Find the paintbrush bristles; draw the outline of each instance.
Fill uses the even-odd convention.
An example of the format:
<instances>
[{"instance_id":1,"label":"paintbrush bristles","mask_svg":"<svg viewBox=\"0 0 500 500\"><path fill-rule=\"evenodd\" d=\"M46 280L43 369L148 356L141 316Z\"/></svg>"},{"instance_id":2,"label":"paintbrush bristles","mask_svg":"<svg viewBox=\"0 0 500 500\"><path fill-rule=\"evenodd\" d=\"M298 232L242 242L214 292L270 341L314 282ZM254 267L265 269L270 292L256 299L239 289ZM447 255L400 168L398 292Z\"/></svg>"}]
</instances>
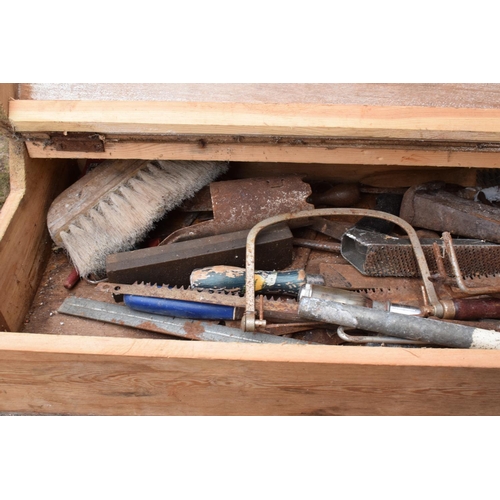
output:
<instances>
[{"instance_id":1,"label":"paintbrush bristles","mask_svg":"<svg viewBox=\"0 0 500 500\"><path fill-rule=\"evenodd\" d=\"M102 277L105 273L107 255L130 250L151 230L155 222L227 170L227 163L218 162L172 161L155 161L147 164L132 177L115 187L87 211L74 219L65 231L58 233L71 259L81 276L97 275Z\"/></svg>"}]
</instances>

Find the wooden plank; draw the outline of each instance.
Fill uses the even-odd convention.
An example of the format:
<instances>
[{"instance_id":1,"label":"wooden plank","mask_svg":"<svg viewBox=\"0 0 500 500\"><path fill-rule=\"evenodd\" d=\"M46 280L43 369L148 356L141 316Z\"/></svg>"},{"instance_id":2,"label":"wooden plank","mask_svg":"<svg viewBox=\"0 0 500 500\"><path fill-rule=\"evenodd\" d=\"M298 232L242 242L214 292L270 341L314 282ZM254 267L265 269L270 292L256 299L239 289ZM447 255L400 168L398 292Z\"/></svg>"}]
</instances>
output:
<instances>
[{"instance_id":1,"label":"wooden plank","mask_svg":"<svg viewBox=\"0 0 500 500\"><path fill-rule=\"evenodd\" d=\"M143 101L223 102L260 103L298 103L391 106L414 106L470 108L500 108L500 84L480 84L448 83L444 84L420 83L387 84L351 83L160 83L21 83L19 93L19 99L53 100Z\"/></svg>"},{"instance_id":2,"label":"wooden plank","mask_svg":"<svg viewBox=\"0 0 500 500\"><path fill-rule=\"evenodd\" d=\"M283 104L218 102L218 103L123 101L50 101L18 100L9 102L9 118L18 132L86 132L121 134L197 134L211 136L223 134L230 135L262 135L326 137L375 138L453 141L500 141L500 109L458 108L433 108L409 106L328 105L295 103Z\"/></svg>"},{"instance_id":3,"label":"wooden plank","mask_svg":"<svg viewBox=\"0 0 500 500\"><path fill-rule=\"evenodd\" d=\"M362 165L395 165L411 167L418 166L500 168L500 156L499 152L483 151L458 151L407 149L363 148L334 148L317 146L313 147L301 146L262 144L214 144L143 142L121 142L105 141L105 152L98 153L59 151L41 141L31 140L26 143L31 158L81 158L120 159L149 159L202 160L264 162L315 163L337 165L341 164Z\"/></svg>"},{"instance_id":4,"label":"wooden plank","mask_svg":"<svg viewBox=\"0 0 500 500\"><path fill-rule=\"evenodd\" d=\"M497 415L500 411L500 354L496 351L473 351L441 349L368 348L329 346L244 345L162 340L63 336L10 333L0 336L0 411L45 414L146 415Z\"/></svg>"},{"instance_id":5,"label":"wooden plank","mask_svg":"<svg viewBox=\"0 0 500 500\"><path fill-rule=\"evenodd\" d=\"M0 312L3 319L2 330L18 330L23 323L41 278L50 247L50 240L46 226L46 216L49 205L55 197L69 183L72 161L55 162L50 160L33 160L29 158L23 143L10 140L9 161L11 176L11 191L0 213L0 289Z\"/></svg>"},{"instance_id":6,"label":"wooden plank","mask_svg":"<svg viewBox=\"0 0 500 500\"><path fill-rule=\"evenodd\" d=\"M14 83L0 83L0 135L4 135L8 137L13 136L13 130L10 122L8 118L9 101L17 96L18 85Z\"/></svg>"},{"instance_id":7,"label":"wooden plank","mask_svg":"<svg viewBox=\"0 0 500 500\"><path fill-rule=\"evenodd\" d=\"M0 119L3 119L7 117L9 106L9 101L17 97L18 84L14 83L0 83Z\"/></svg>"}]
</instances>

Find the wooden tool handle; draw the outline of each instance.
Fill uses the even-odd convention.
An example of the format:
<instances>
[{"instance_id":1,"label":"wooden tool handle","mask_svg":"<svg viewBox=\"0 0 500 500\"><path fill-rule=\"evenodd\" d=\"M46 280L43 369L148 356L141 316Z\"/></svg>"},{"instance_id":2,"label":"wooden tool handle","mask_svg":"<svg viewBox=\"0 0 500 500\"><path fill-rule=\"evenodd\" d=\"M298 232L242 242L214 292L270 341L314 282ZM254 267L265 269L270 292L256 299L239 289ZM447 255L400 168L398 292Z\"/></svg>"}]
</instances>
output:
<instances>
[{"instance_id":1,"label":"wooden tool handle","mask_svg":"<svg viewBox=\"0 0 500 500\"><path fill-rule=\"evenodd\" d=\"M311 200L314 205L326 205L334 207L349 207L355 205L360 199L360 190L358 184L354 183L350 183L346 184L340 184L335 186L323 193L316 193L311 196Z\"/></svg>"},{"instance_id":2,"label":"wooden tool handle","mask_svg":"<svg viewBox=\"0 0 500 500\"><path fill-rule=\"evenodd\" d=\"M194 270L191 274L190 283L192 288L221 289L236 292L240 292L244 293L245 287L245 269L237 267L227 266L214 266ZM255 292L297 294L302 285L306 284L306 272L302 269L297 270L283 271L255 271Z\"/></svg>"},{"instance_id":3,"label":"wooden tool handle","mask_svg":"<svg viewBox=\"0 0 500 500\"><path fill-rule=\"evenodd\" d=\"M454 319L461 319L466 320L487 318L492 319L496 319L500 318L500 299L493 298L473 299L456 299L453 301L455 309L455 314Z\"/></svg>"}]
</instances>

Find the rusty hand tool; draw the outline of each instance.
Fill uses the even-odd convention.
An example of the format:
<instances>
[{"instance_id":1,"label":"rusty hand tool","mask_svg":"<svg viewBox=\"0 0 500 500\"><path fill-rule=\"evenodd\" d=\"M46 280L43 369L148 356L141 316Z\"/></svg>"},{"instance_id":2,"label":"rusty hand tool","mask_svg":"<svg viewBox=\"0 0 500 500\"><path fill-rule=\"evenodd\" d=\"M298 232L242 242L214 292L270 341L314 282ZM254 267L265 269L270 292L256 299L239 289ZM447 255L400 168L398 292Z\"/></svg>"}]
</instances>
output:
<instances>
[{"instance_id":1,"label":"rusty hand tool","mask_svg":"<svg viewBox=\"0 0 500 500\"><path fill-rule=\"evenodd\" d=\"M445 231L458 236L483 240L495 243L500 243L500 208L483 204L466 198L460 195L462 191L462 187L441 182L435 182L412 187L404 194L399 216L414 226L433 230L441 232Z\"/></svg>"},{"instance_id":2,"label":"rusty hand tool","mask_svg":"<svg viewBox=\"0 0 500 500\"><path fill-rule=\"evenodd\" d=\"M248 233L248 229L234 232L190 240L176 242L165 245L109 255L106 260L106 270L109 281L129 284L139 281L166 283L173 285L189 286L191 273L194 269L208 266L223 265L235 266L244 265L246 240ZM293 257L292 232L287 225L283 224L272 228L259 236L256 247L258 265L263 269L283 269L291 264Z\"/></svg>"},{"instance_id":3,"label":"rusty hand tool","mask_svg":"<svg viewBox=\"0 0 500 500\"><path fill-rule=\"evenodd\" d=\"M259 327L265 326L265 320L256 318L254 273L255 265L255 240L261 230L274 224L297 219L306 219L315 217L336 216L365 216L385 219L397 225L408 234L419 268L423 287L429 308L433 315L440 316L444 313L444 307L440 302L434 286L431 280L431 275L417 234L413 227L405 221L391 214L370 210L353 208L339 209L319 209L294 213L288 213L266 219L255 225L248 234L246 248L246 306L245 313L242 319L242 329L252 331Z\"/></svg>"},{"instance_id":4,"label":"rusty hand tool","mask_svg":"<svg viewBox=\"0 0 500 500\"><path fill-rule=\"evenodd\" d=\"M344 233L341 243L341 255L360 272L366 276L389 277L416 277L420 276L419 267L414 254L411 242L407 239L353 227ZM500 269L500 245L475 239L455 239L454 244L454 249L463 274L466 276L491 275L497 274ZM422 238L420 242L431 273L436 274L442 261L445 274L449 276L454 275L453 262L448 252L444 252L444 258L440 259L436 255L434 247L436 243L442 251L445 244L444 239Z\"/></svg>"},{"instance_id":5,"label":"rusty hand tool","mask_svg":"<svg viewBox=\"0 0 500 500\"><path fill-rule=\"evenodd\" d=\"M171 287L167 285L159 286L155 284L136 283L131 285L127 284L103 282L96 285L96 290L106 293L111 293L117 302L123 301L123 296L128 295L169 299L196 303L222 305L237 308L236 316L240 316L245 307L245 298L237 293L220 290L210 291L179 287ZM259 305L259 314L269 320L284 321L299 321L298 310L298 303L295 299L275 298L260 296Z\"/></svg>"},{"instance_id":6,"label":"rusty hand tool","mask_svg":"<svg viewBox=\"0 0 500 500\"><path fill-rule=\"evenodd\" d=\"M304 182L300 176L290 175L211 182L210 189L213 215L213 219L193 226L180 229L167 236L159 245L164 245L182 241L240 231L249 229L261 220L278 214L309 209L314 207L306 200L311 194L311 186Z\"/></svg>"}]
</instances>

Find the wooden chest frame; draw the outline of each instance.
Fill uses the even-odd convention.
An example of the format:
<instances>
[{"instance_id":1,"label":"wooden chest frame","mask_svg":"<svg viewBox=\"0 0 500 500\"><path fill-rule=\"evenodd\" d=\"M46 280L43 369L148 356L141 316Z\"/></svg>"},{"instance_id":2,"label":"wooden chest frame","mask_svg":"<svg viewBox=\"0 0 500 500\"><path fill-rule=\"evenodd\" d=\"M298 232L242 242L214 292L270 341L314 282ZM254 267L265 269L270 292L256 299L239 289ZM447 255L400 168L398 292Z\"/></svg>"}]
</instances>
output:
<instances>
[{"instance_id":1,"label":"wooden chest frame","mask_svg":"<svg viewBox=\"0 0 500 500\"><path fill-rule=\"evenodd\" d=\"M116 157L191 159L223 159L241 162L313 163L320 169L335 167L340 175L349 176L353 165L387 165L389 170L410 170L424 165L436 168L462 168L467 176L468 167L499 168L500 109L491 108L378 107L295 104L206 103L55 101L18 99L18 84L2 84L1 99L14 128L10 143L11 192L0 214L0 325L4 331L0 336L0 411L32 414L175 415L493 415L500 413L500 352L476 350L380 348L338 346L256 345L100 337L90 336L41 334L23 329L24 319L37 290L51 245L45 224L47 210L52 200L69 182L63 158ZM84 133L94 141L105 140L103 153L60 148L53 139L59 133L71 138ZM143 136L138 146L137 135Z\"/></svg>"}]
</instances>

